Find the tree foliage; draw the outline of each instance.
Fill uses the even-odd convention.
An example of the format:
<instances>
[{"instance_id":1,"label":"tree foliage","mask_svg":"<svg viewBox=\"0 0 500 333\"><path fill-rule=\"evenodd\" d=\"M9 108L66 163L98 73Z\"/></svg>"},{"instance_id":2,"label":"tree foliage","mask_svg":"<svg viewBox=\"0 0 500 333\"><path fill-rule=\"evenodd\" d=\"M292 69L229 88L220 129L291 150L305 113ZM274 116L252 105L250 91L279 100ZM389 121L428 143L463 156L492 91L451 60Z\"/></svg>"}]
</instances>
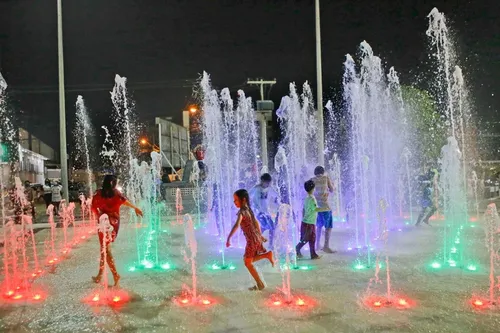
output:
<instances>
[{"instance_id":1,"label":"tree foliage","mask_svg":"<svg viewBox=\"0 0 500 333\"><path fill-rule=\"evenodd\" d=\"M409 119L409 126L410 130L409 137L412 144L410 148L413 154L419 158L421 163L432 162L436 162L440 155L441 148L446 143L446 128L443 117L439 113L435 101L427 91L410 86L402 86L402 94Z\"/></svg>"}]
</instances>

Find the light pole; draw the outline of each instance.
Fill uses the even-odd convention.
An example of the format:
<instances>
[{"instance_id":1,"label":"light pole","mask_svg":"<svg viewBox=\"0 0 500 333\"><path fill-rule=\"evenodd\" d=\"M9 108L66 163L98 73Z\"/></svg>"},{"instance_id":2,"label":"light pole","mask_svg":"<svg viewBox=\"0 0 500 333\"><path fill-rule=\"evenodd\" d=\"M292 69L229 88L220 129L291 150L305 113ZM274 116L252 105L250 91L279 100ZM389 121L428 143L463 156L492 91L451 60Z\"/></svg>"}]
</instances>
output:
<instances>
[{"instance_id":1,"label":"light pole","mask_svg":"<svg viewBox=\"0 0 500 333\"><path fill-rule=\"evenodd\" d=\"M68 201L69 197L68 190L68 171L67 158L66 125L65 102L64 70L63 42L62 23L62 0L57 0L58 37L58 59L59 81L59 104L60 138L60 148L61 170L61 177L63 189L63 195L65 200Z\"/></svg>"},{"instance_id":2,"label":"light pole","mask_svg":"<svg viewBox=\"0 0 500 333\"><path fill-rule=\"evenodd\" d=\"M325 166L324 155L324 149L325 151L324 142L324 134L323 111L323 98L322 75L322 67L321 44L320 19L320 0L315 0L315 17L316 39L316 59L317 81L317 110L318 132L318 161L319 165Z\"/></svg>"}]
</instances>

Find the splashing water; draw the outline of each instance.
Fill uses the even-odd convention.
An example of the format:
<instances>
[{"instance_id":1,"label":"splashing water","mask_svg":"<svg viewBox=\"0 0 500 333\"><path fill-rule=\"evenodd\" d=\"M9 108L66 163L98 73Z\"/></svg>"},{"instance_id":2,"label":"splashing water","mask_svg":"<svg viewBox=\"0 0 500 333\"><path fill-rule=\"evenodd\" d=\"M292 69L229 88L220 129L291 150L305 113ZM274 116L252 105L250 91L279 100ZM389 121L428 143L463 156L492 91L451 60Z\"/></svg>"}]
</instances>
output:
<instances>
[{"instance_id":1,"label":"splashing water","mask_svg":"<svg viewBox=\"0 0 500 333\"><path fill-rule=\"evenodd\" d=\"M304 182L312 177L314 169L318 162L317 150L311 147L316 147L317 137L317 130L316 111L314 108L312 92L307 82L303 86L303 92L299 99L296 89L295 84L290 83L290 95L282 98L277 114L279 120L282 133L282 138L279 150L275 158L276 168L278 170L282 169L278 174L278 182L280 185L280 194L282 202L290 205L293 212L290 227L292 230L293 242L298 244L298 229L300 224L297 220L302 213L302 202L307 194L303 189Z\"/></svg>"},{"instance_id":2,"label":"splashing water","mask_svg":"<svg viewBox=\"0 0 500 333\"><path fill-rule=\"evenodd\" d=\"M292 211L290 205L284 204L280 204L278 211L278 224L275 233L274 249L273 250L278 263L277 268L281 274L282 278L282 286L281 291L283 294L286 302L290 302L292 298L291 291L291 278L290 276L292 267L291 260L291 256L294 252L294 245L292 245L293 238L290 234L290 226L294 226L290 223L293 221L292 216Z\"/></svg>"},{"instance_id":3,"label":"splashing water","mask_svg":"<svg viewBox=\"0 0 500 333\"><path fill-rule=\"evenodd\" d=\"M490 269L489 280L490 284L489 289L489 300L491 304L495 304L496 300L495 290L497 289L497 279L500 279L500 276L496 277L495 275L497 266L500 259L499 250L500 252L500 239L499 235L500 231L500 218L495 204L491 202L487 207L485 214L486 228L485 230L486 234L486 246L489 252Z\"/></svg>"},{"instance_id":4,"label":"splashing water","mask_svg":"<svg viewBox=\"0 0 500 333\"><path fill-rule=\"evenodd\" d=\"M82 96L78 96L76 103L76 125L74 133L77 155L77 160L84 165L87 175L87 188L89 193L85 195L92 195L92 171L90 153L91 144L90 142L91 138L95 136L85 104Z\"/></svg>"},{"instance_id":5,"label":"splashing water","mask_svg":"<svg viewBox=\"0 0 500 333\"><path fill-rule=\"evenodd\" d=\"M183 223L184 227L186 249L184 251L184 258L187 263L190 264L190 267L192 275L192 285L190 289L191 295L193 299L197 299L197 285L196 266L197 244L193 220L189 214L185 214Z\"/></svg>"},{"instance_id":6,"label":"splashing water","mask_svg":"<svg viewBox=\"0 0 500 333\"><path fill-rule=\"evenodd\" d=\"M360 67L358 71L355 60L348 54L344 63L345 71L343 81L344 90L343 95L351 121L351 158L350 162L352 171L351 180L353 184L353 218L355 225L355 241L358 248L363 246L367 249L366 258L367 265L371 266L371 257L370 248L373 235L372 221L376 220L378 198L382 195L389 203L389 217L395 216L396 212L391 211L396 208L398 193L398 179L394 176L400 174L402 166L400 162L406 139L401 133L405 133L406 115L402 99L398 76L394 68L390 68L389 73L384 76L380 58L374 55L369 43L363 42L360 45Z\"/></svg>"},{"instance_id":7,"label":"splashing water","mask_svg":"<svg viewBox=\"0 0 500 333\"><path fill-rule=\"evenodd\" d=\"M238 91L238 104L235 110L228 88L222 89L220 96L211 86L209 75L205 72L200 83L203 94L203 119L204 139L203 144L206 150L205 159L207 174L205 185L212 197L213 223L216 225L220 240L220 248L222 267L227 267L225 260L225 247L226 225L234 218L235 210L232 204L233 200L233 193L240 188L248 188L256 183L258 178L257 172L258 168L257 162L257 132L255 124L255 115L251 106L251 99L245 97L243 91Z\"/></svg>"},{"instance_id":8,"label":"splashing water","mask_svg":"<svg viewBox=\"0 0 500 333\"><path fill-rule=\"evenodd\" d=\"M176 190L176 205L175 203L176 211L176 224L180 225L183 221L182 214L183 209L182 200L182 194L180 189L178 187Z\"/></svg>"}]
</instances>

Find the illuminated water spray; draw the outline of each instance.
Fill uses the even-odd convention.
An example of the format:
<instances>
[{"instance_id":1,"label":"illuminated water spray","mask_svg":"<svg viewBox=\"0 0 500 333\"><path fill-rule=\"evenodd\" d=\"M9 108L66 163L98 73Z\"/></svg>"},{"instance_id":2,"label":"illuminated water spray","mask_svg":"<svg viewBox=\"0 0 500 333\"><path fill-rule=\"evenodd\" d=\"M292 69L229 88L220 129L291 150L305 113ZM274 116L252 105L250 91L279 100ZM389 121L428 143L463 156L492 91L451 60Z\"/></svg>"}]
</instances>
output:
<instances>
[{"instance_id":1,"label":"illuminated water spray","mask_svg":"<svg viewBox=\"0 0 500 333\"><path fill-rule=\"evenodd\" d=\"M233 204L233 193L240 188L249 188L257 183L258 175L256 171L258 167L257 134L255 114L252 108L251 99L245 97L243 91L238 91L238 102L235 108L228 89L223 89L220 94L212 88L208 74L204 73L200 85L203 95L202 107L203 111L203 121L205 156L204 162L206 166L207 176L205 183L207 190L212 195L212 211L211 218L215 219L210 223L216 225L220 239L219 248L222 260L213 266L217 268L230 268L226 261L225 254L225 240L227 236L227 229L236 216L236 210Z\"/></svg>"}]
</instances>

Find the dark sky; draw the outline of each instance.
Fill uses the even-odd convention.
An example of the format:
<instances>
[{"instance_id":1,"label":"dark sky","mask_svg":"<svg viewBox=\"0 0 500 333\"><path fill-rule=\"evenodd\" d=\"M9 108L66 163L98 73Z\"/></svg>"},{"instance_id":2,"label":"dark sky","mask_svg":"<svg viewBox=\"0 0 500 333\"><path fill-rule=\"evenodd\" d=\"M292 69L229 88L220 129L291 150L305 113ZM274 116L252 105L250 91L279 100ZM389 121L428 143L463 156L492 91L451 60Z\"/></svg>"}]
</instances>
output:
<instances>
[{"instance_id":1,"label":"dark sky","mask_svg":"<svg viewBox=\"0 0 500 333\"><path fill-rule=\"evenodd\" d=\"M79 92L83 95L92 113L96 127L108 122L111 109L109 94L116 73L128 78L140 117L171 116L180 121L182 109L191 101L192 88L183 88L184 79L196 79L204 69L211 74L214 85L221 88L227 86L234 90L241 87L251 96L258 98L258 90L243 85L248 77L277 78L278 84L272 89L271 98L278 102L287 92L289 81L295 81L301 85L305 79L315 83L314 1L274 0L63 0L65 68L66 72L68 125L74 122L74 103ZM427 59L426 16L434 5L447 14L449 27L454 30L462 64L473 93L476 110L482 116L491 117L494 110L500 109L500 90L497 85L500 74L500 0L461 1L383 0L322 0L322 36L325 99L340 82L345 53L355 53L360 42L366 40L388 65L395 66L406 85L421 76L420 64ZM0 0L0 68L21 108L30 122L32 131L51 144L58 144L57 41L56 0Z\"/></svg>"}]
</instances>

